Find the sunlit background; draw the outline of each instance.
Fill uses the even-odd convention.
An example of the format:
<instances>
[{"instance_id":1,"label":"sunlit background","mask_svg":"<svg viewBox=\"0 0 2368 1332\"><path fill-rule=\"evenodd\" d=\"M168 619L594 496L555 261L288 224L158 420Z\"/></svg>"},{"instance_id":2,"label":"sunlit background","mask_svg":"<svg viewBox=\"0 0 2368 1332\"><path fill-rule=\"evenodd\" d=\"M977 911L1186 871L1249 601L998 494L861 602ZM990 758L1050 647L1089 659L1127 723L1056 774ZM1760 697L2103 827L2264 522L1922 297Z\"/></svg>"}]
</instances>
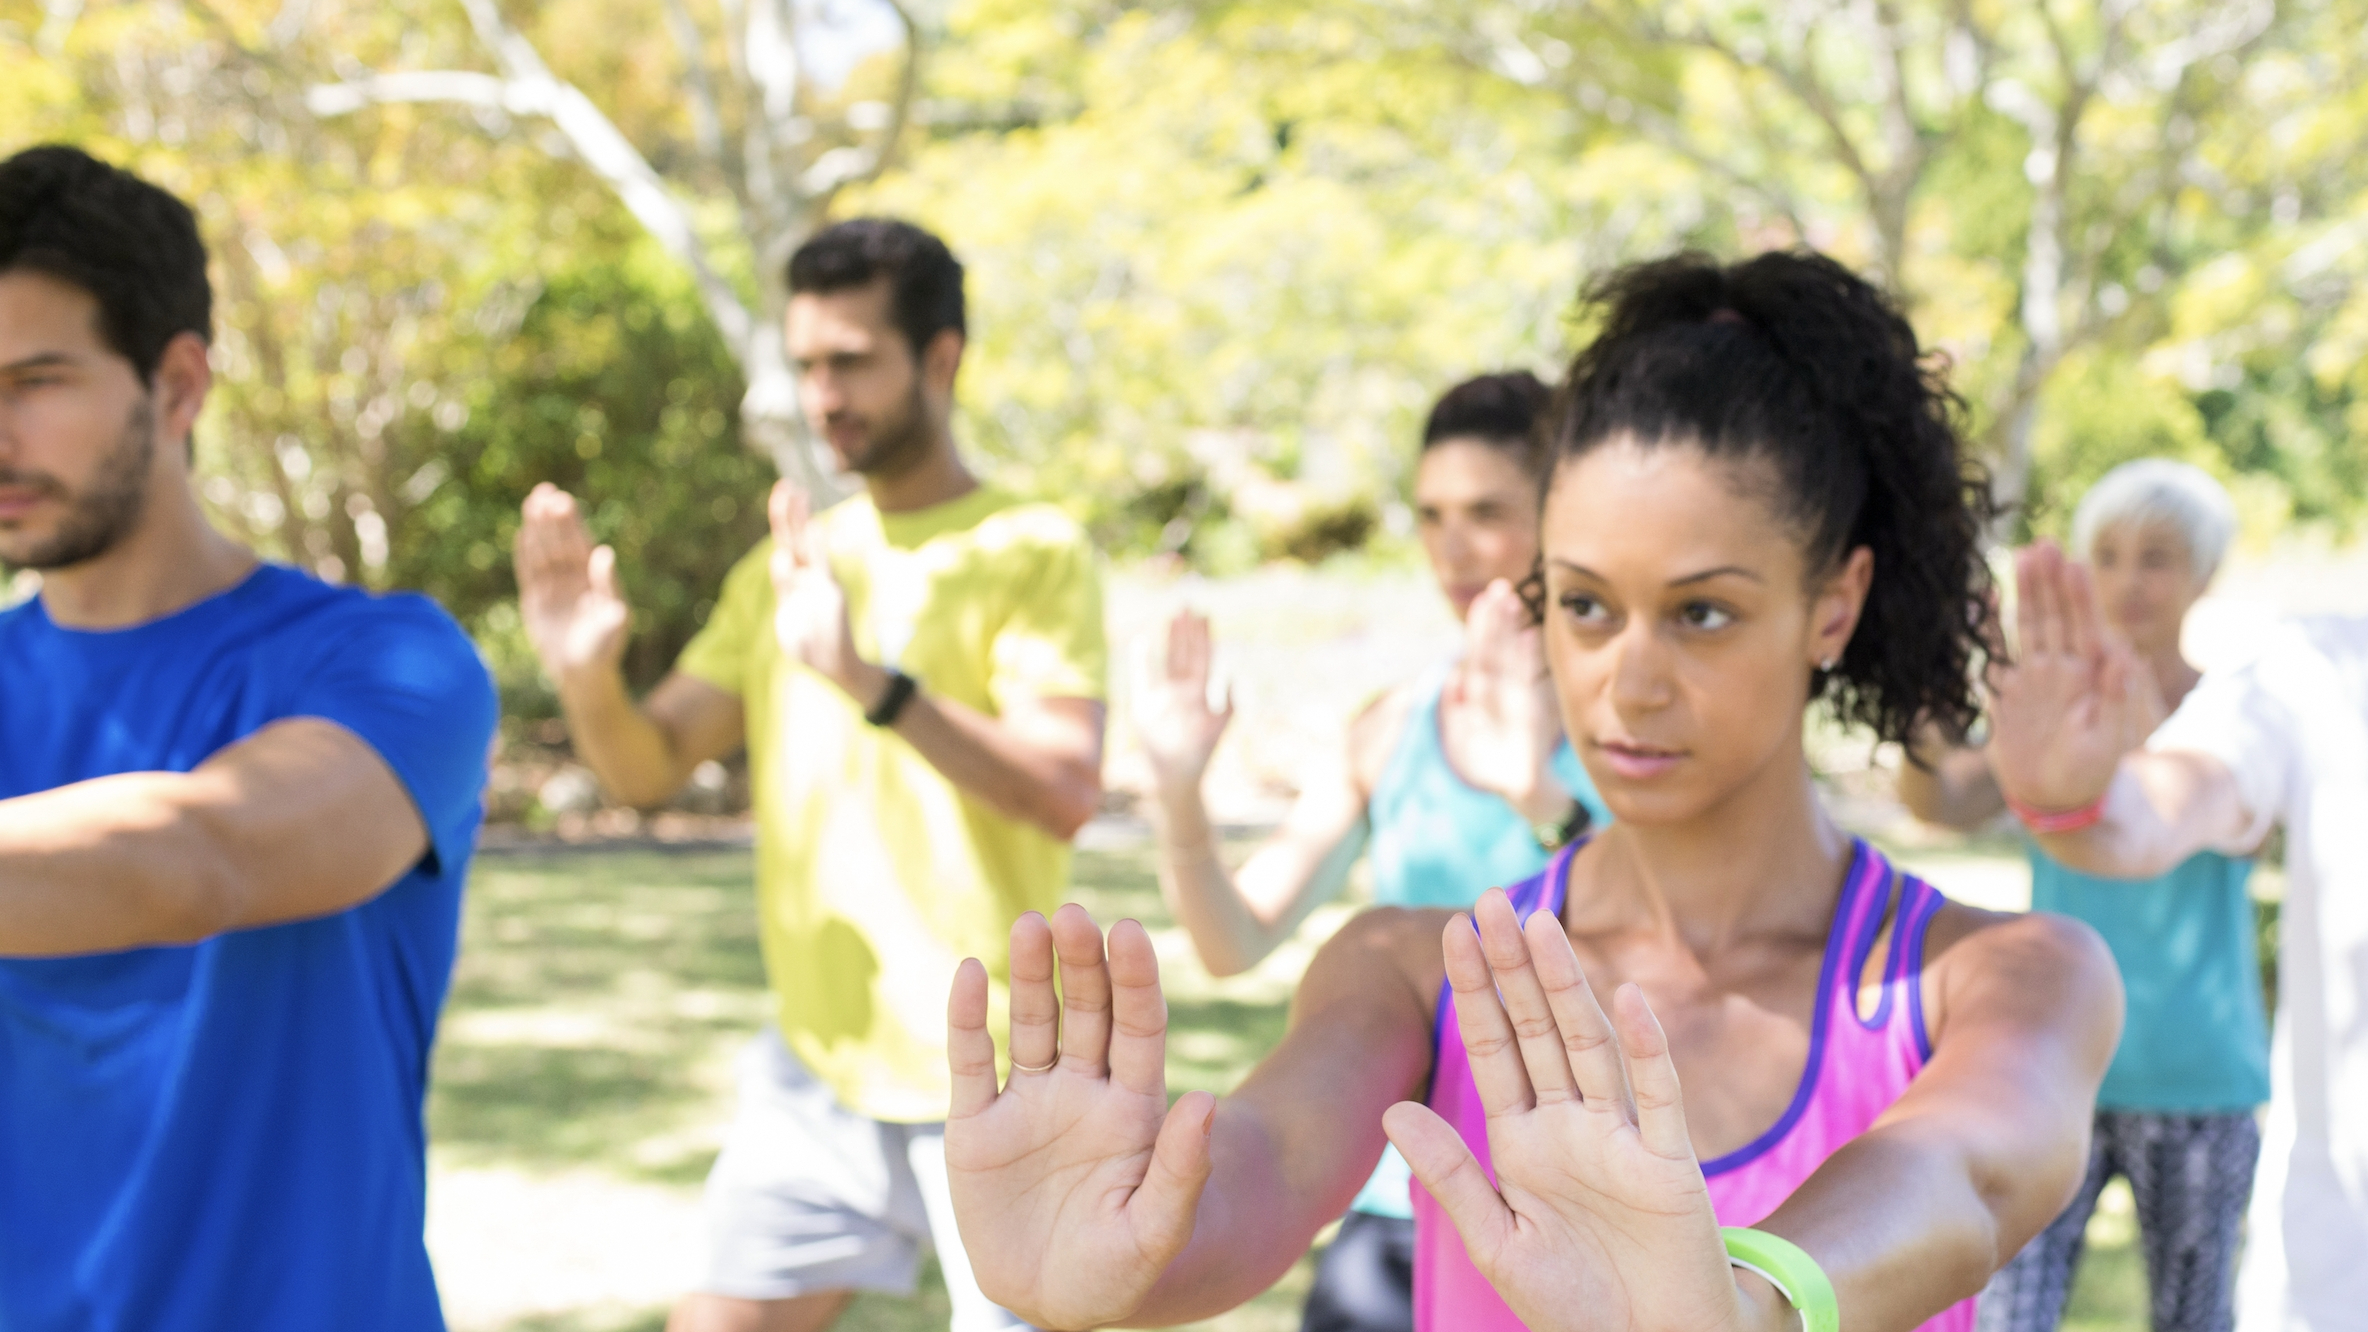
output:
<instances>
[{"instance_id":1,"label":"sunlit background","mask_svg":"<svg viewBox=\"0 0 2368 1332\"><path fill-rule=\"evenodd\" d=\"M2368 0L1908 0L1582 3L1541 0L912 0L0 1L0 152L48 139L81 142L193 200L215 257L217 391L197 433L204 498L229 530L330 579L429 591L465 622L497 670L508 714L493 813L515 845L481 873L437 1092L439 1262L463 1329L653 1328L695 1230L695 1183L712 1151L725 1053L760 1017L743 856L552 853L541 839L653 831L585 787L519 630L507 550L525 491L550 479L584 497L596 535L615 544L637 619L629 676L653 682L706 614L724 570L762 531L762 494L778 468L818 481L779 356L780 266L794 244L830 218L886 210L940 230L968 265L972 334L957 435L995 480L1069 506L1112 558L1114 624L1137 628L1181 594L1215 605L1262 726L1229 756L1219 806L1255 826L1348 704L1436 652L1445 620L1416 571L1406 499L1413 433L1432 394L1468 373L1520 364L1550 374L1574 349L1573 299L1589 272L1690 244L1722 255L1806 242L1885 277L1954 374L1969 428L2017 511L2001 540L2062 531L2085 483L2136 455L2185 457L2227 481L2245 521L2239 566L2195 623L2205 637L2239 634L2278 605L2368 604L2353 535L2368 499ZM1274 1035L1290 957L1239 989L1208 987L1177 1048L1191 1085L1224 1086ZM2108 1213L2073 1327L2137 1329L2132 1250ZM1157 914L1122 807L1081 862L1080 893ZM735 773L712 772L693 791L690 836L732 838ZM858 1326L927 1326L928 1301L867 1303ZM1235 1326L1292 1327L1287 1290ZM1997 870L2010 845L1940 846ZM1866 755L1836 744L1837 800Z\"/></svg>"}]
</instances>

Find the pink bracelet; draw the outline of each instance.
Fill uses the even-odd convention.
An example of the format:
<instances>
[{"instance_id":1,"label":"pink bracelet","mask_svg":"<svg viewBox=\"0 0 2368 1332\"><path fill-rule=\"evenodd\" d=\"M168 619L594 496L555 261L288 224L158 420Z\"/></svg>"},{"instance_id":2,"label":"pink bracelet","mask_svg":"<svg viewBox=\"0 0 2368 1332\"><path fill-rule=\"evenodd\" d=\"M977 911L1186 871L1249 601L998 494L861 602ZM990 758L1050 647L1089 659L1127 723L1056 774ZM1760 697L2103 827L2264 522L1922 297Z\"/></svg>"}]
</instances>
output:
<instances>
[{"instance_id":1,"label":"pink bracelet","mask_svg":"<svg viewBox=\"0 0 2368 1332\"><path fill-rule=\"evenodd\" d=\"M2027 805L2010 797L2005 798L2007 805L2030 832L2042 835L2065 833L2083 830L2100 822L2104 815L2105 797L2101 795L2088 804L2067 810L2045 810Z\"/></svg>"}]
</instances>

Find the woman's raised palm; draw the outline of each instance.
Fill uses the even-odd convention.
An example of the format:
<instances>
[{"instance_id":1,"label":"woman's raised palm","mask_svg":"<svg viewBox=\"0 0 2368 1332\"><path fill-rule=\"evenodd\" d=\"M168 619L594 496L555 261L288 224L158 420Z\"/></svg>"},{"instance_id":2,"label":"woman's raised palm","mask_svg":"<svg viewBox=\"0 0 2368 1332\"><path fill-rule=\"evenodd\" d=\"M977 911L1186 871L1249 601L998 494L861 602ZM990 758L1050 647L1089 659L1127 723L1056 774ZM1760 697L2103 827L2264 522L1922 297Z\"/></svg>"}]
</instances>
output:
<instances>
[{"instance_id":1,"label":"woman's raised palm","mask_svg":"<svg viewBox=\"0 0 2368 1332\"><path fill-rule=\"evenodd\" d=\"M1213 649L1208 619L1195 612L1180 609L1168 623L1158 651L1145 674L1133 712L1133 727L1162 789L1196 789L1234 712L1229 699L1222 711L1209 704Z\"/></svg>"},{"instance_id":2,"label":"woman's raised palm","mask_svg":"<svg viewBox=\"0 0 2368 1332\"><path fill-rule=\"evenodd\" d=\"M1122 920L1110 933L1106 960L1101 932L1082 909L1070 904L1048 922L1031 912L1012 928L1010 1080L998 1089L994 1043L987 1029L987 975L977 959L966 960L956 974L949 1010L949 1054L955 1088L945 1136L951 1190L965 1249L987 1297L1042 1328L1098 1328L1131 1315L1189 1240L1209 1164L1208 1134L1215 1103L1205 1092L1189 1093L1170 1109L1164 1081L1166 1013L1150 939L1136 922ZM1057 998L1052 975L1057 950L1062 985Z\"/></svg>"},{"instance_id":3,"label":"woman's raised palm","mask_svg":"<svg viewBox=\"0 0 2368 1332\"><path fill-rule=\"evenodd\" d=\"M1442 695L1442 743L1452 768L1473 785L1517 802L1540 781L1549 780L1548 767L1562 735L1561 721L1538 630L1511 584L1498 579L1476 598L1467 614L1465 652Z\"/></svg>"},{"instance_id":4,"label":"woman's raised palm","mask_svg":"<svg viewBox=\"0 0 2368 1332\"><path fill-rule=\"evenodd\" d=\"M2142 742L2161 717L2162 706L2150 680L2104 626L2087 572L2044 541L2017 553L2017 643L2013 661L1993 666L1988 679L1992 731L1987 752L2000 788L2016 802L2041 810L2074 810L2099 798L2110 784L2121 758Z\"/></svg>"},{"instance_id":5,"label":"woman's raised palm","mask_svg":"<svg viewBox=\"0 0 2368 1332\"><path fill-rule=\"evenodd\" d=\"M1617 1030L1598 1004L1557 919L1541 911L1520 925L1502 892L1491 890L1468 918L1451 920L1443 940L1461 1035L1486 1114L1494 1186L1458 1133L1426 1106L1395 1105L1384 1119L1390 1137L1456 1227L1474 1264L1532 1332L1706 1332L1743 1327L1751 1312L1737 1287L1689 1136L1667 1041L1638 988L1626 985L1616 996Z\"/></svg>"}]
</instances>

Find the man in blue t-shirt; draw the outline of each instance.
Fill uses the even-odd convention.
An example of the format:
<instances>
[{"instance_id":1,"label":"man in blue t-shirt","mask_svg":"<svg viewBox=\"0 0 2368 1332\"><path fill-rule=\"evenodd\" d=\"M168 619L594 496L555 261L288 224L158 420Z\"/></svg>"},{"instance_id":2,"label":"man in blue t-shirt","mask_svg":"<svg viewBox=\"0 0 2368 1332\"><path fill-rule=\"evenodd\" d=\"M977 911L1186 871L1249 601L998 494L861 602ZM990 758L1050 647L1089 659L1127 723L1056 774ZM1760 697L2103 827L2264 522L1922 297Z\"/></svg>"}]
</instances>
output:
<instances>
[{"instance_id":1,"label":"man in blue t-shirt","mask_svg":"<svg viewBox=\"0 0 2368 1332\"><path fill-rule=\"evenodd\" d=\"M495 704L483 665L455 624L424 598L371 596L268 563L208 525L191 490L189 437L209 386L210 291L193 214L171 195L70 148L42 147L0 162L0 564L40 572L39 597L0 613L0 1328L13 1332L373 1332L431 1332L443 1323L424 1245L424 1084L436 1018L447 987Z\"/></svg>"}]
</instances>

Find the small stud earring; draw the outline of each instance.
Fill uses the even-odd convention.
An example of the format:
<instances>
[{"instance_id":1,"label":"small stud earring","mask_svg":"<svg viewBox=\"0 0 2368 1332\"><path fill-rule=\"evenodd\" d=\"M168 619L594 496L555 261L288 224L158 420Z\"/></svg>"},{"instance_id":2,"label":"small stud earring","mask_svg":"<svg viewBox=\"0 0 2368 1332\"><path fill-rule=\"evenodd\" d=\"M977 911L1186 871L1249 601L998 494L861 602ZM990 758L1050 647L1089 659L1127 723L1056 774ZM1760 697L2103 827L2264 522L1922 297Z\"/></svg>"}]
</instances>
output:
<instances>
[{"instance_id":1,"label":"small stud earring","mask_svg":"<svg viewBox=\"0 0 2368 1332\"><path fill-rule=\"evenodd\" d=\"M1830 673L1835 669L1838 658L1829 655L1819 665L1820 671Z\"/></svg>"}]
</instances>

